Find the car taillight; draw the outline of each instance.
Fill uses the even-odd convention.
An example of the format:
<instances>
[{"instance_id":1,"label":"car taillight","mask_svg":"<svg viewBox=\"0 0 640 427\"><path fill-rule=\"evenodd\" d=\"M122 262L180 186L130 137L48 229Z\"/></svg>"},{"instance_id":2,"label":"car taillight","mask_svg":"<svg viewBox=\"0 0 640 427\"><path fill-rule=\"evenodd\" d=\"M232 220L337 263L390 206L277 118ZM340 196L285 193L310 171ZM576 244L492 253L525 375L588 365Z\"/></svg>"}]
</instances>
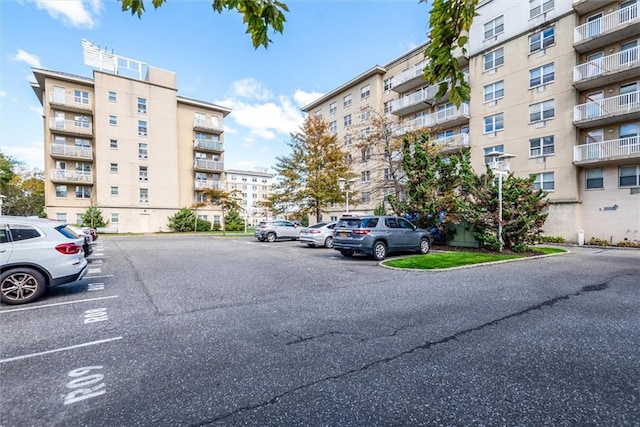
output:
<instances>
[{"instance_id":1,"label":"car taillight","mask_svg":"<svg viewBox=\"0 0 640 427\"><path fill-rule=\"evenodd\" d=\"M70 255L79 253L82 249L82 247L77 245L73 243L64 243L56 246L55 249L59 252L65 255Z\"/></svg>"},{"instance_id":2,"label":"car taillight","mask_svg":"<svg viewBox=\"0 0 640 427\"><path fill-rule=\"evenodd\" d=\"M369 234L371 230L369 229L356 229L352 230L354 234L360 235L364 235Z\"/></svg>"},{"instance_id":3,"label":"car taillight","mask_svg":"<svg viewBox=\"0 0 640 427\"><path fill-rule=\"evenodd\" d=\"M319 234L322 232L318 230L311 230L310 233L313 234Z\"/></svg>"}]
</instances>

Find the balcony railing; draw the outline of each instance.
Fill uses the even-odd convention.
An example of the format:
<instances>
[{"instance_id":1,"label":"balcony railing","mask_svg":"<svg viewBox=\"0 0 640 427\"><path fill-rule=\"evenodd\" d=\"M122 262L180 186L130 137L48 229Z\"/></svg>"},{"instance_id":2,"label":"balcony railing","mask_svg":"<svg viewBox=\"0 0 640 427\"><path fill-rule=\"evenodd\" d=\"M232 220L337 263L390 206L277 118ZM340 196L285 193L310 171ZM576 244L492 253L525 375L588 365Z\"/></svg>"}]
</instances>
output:
<instances>
[{"instance_id":1,"label":"balcony railing","mask_svg":"<svg viewBox=\"0 0 640 427\"><path fill-rule=\"evenodd\" d=\"M220 181L207 180L205 181L201 180L197 180L196 182L195 180L195 189L198 190L203 190L214 189L218 190L223 189L223 183Z\"/></svg>"},{"instance_id":2,"label":"balcony railing","mask_svg":"<svg viewBox=\"0 0 640 427\"><path fill-rule=\"evenodd\" d=\"M61 105L73 108L73 109L90 110L92 107L90 98L78 97L74 96L65 94L63 95L54 93L50 93L49 100L50 104Z\"/></svg>"},{"instance_id":3,"label":"balcony railing","mask_svg":"<svg viewBox=\"0 0 640 427\"><path fill-rule=\"evenodd\" d=\"M418 77L422 77L424 69L428 61L424 60L409 69L403 72L396 78L394 82L394 86L399 86L408 81Z\"/></svg>"},{"instance_id":4,"label":"balcony railing","mask_svg":"<svg viewBox=\"0 0 640 427\"><path fill-rule=\"evenodd\" d=\"M196 159L195 162L194 167L198 169L211 170L224 170L224 163L219 161L210 160L202 159Z\"/></svg>"},{"instance_id":5,"label":"balcony railing","mask_svg":"<svg viewBox=\"0 0 640 427\"><path fill-rule=\"evenodd\" d=\"M635 47L630 49L619 52L615 54L603 57L574 67L573 76L574 83L578 83L583 81L592 79L613 73L619 72L640 65L640 47Z\"/></svg>"},{"instance_id":6,"label":"balcony railing","mask_svg":"<svg viewBox=\"0 0 640 427\"><path fill-rule=\"evenodd\" d=\"M83 171L73 171L65 169L51 169L50 172L50 177L51 181L56 182L68 182L88 184L92 184L93 180L92 173Z\"/></svg>"},{"instance_id":7,"label":"balcony railing","mask_svg":"<svg viewBox=\"0 0 640 427\"><path fill-rule=\"evenodd\" d=\"M459 134L436 139L434 142L442 147L443 150L448 150L469 147L469 134L465 133L461 133L463 134Z\"/></svg>"},{"instance_id":8,"label":"balcony railing","mask_svg":"<svg viewBox=\"0 0 640 427\"><path fill-rule=\"evenodd\" d=\"M197 138L194 142L194 148L203 150L214 151L223 151L223 146L221 142L203 138Z\"/></svg>"},{"instance_id":9,"label":"balcony railing","mask_svg":"<svg viewBox=\"0 0 640 427\"><path fill-rule=\"evenodd\" d=\"M585 144L574 146L574 162L596 162L600 161L626 159L631 157L636 158L640 158L640 136L634 136L620 139Z\"/></svg>"},{"instance_id":10,"label":"balcony railing","mask_svg":"<svg viewBox=\"0 0 640 427\"><path fill-rule=\"evenodd\" d=\"M640 21L638 7L638 3L635 3L609 14L602 16L602 17L586 23L575 28L574 33L574 44L582 42L588 39L593 38L620 28L626 25Z\"/></svg>"},{"instance_id":11,"label":"balcony railing","mask_svg":"<svg viewBox=\"0 0 640 427\"><path fill-rule=\"evenodd\" d=\"M574 123L585 121L593 121L604 118L613 117L635 112L640 111L640 91L637 91L629 93L607 98L578 105L574 107Z\"/></svg>"},{"instance_id":12,"label":"balcony railing","mask_svg":"<svg viewBox=\"0 0 640 427\"><path fill-rule=\"evenodd\" d=\"M223 126L216 119L215 121L210 119L194 119L193 124L194 127L197 128L205 129L214 131L218 132L222 132L223 130Z\"/></svg>"},{"instance_id":13,"label":"balcony railing","mask_svg":"<svg viewBox=\"0 0 640 427\"><path fill-rule=\"evenodd\" d=\"M49 125L51 130L56 130L84 134L88 135L92 134L92 125L90 122L78 120L58 119L51 116Z\"/></svg>"},{"instance_id":14,"label":"balcony railing","mask_svg":"<svg viewBox=\"0 0 640 427\"><path fill-rule=\"evenodd\" d=\"M400 127L400 133L412 132L424 128L428 128L462 119L462 121L468 120L469 116L469 104L463 103L459 109L452 106L431 114L422 116L416 119L403 123Z\"/></svg>"},{"instance_id":15,"label":"balcony railing","mask_svg":"<svg viewBox=\"0 0 640 427\"><path fill-rule=\"evenodd\" d=\"M85 159L92 159L92 151L90 147L86 147L74 146L59 144L51 144L50 149L51 156L55 156L72 158Z\"/></svg>"},{"instance_id":16,"label":"balcony railing","mask_svg":"<svg viewBox=\"0 0 640 427\"><path fill-rule=\"evenodd\" d=\"M414 106L418 106L423 103L432 104L436 101L441 102L448 99L448 94L443 95L442 97L436 100L435 98L440 86L440 83L434 84L392 102L391 107L393 113L401 116L421 109L410 108ZM464 71L465 82L469 82L469 74L468 69Z\"/></svg>"}]
</instances>

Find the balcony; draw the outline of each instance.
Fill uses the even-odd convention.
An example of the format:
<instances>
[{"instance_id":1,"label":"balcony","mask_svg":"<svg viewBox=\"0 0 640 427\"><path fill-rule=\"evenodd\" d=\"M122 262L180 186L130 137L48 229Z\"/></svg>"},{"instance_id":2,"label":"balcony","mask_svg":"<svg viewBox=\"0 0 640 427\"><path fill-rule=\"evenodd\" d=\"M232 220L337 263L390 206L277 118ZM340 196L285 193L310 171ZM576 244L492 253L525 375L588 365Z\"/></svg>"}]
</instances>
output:
<instances>
[{"instance_id":1,"label":"balcony","mask_svg":"<svg viewBox=\"0 0 640 427\"><path fill-rule=\"evenodd\" d=\"M446 125L446 128L468 123L469 121L469 105L465 103L459 109L452 106L431 114L422 116L410 121L402 123L399 129L401 134L408 132L413 132L425 128L431 128Z\"/></svg>"},{"instance_id":2,"label":"balcony","mask_svg":"<svg viewBox=\"0 0 640 427\"><path fill-rule=\"evenodd\" d=\"M212 133L219 134L223 133L223 126L217 120L205 119L194 119L193 124L194 130L202 131Z\"/></svg>"},{"instance_id":3,"label":"balcony","mask_svg":"<svg viewBox=\"0 0 640 427\"><path fill-rule=\"evenodd\" d=\"M609 0L573 0L573 8L578 14L583 15L591 12L605 6L612 2Z\"/></svg>"},{"instance_id":4,"label":"balcony","mask_svg":"<svg viewBox=\"0 0 640 427\"><path fill-rule=\"evenodd\" d=\"M440 98L435 98L438 91L440 83L432 85L392 102L392 113L397 116L404 116L421 111L437 102L446 102L449 98L449 94L447 93ZM465 72L465 79L468 83L469 79L468 69Z\"/></svg>"},{"instance_id":5,"label":"balcony","mask_svg":"<svg viewBox=\"0 0 640 427\"><path fill-rule=\"evenodd\" d=\"M640 136L630 137L607 141L591 143L574 146L574 164L579 165L590 165L632 160L637 161L640 157Z\"/></svg>"},{"instance_id":6,"label":"balcony","mask_svg":"<svg viewBox=\"0 0 640 427\"><path fill-rule=\"evenodd\" d=\"M50 172L50 181L54 183L72 183L89 184L93 184L93 177L91 172L77 171L73 171L65 169L51 169Z\"/></svg>"},{"instance_id":7,"label":"balcony","mask_svg":"<svg viewBox=\"0 0 640 427\"><path fill-rule=\"evenodd\" d=\"M219 161L210 160L204 159L196 159L194 165L194 169L200 171L207 171L224 172L224 163Z\"/></svg>"},{"instance_id":8,"label":"balcony","mask_svg":"<svg viewBox=\"0 0 640 427\"><path fill-rule=\"evenodd\" d=\"M67 134L74 135L78 135L83 136L92 135L92 125L90 122L78 120L58 119L50 116L49 129L54 132Z\"/></svg>"},{"instance_id":9,"label":"balcony","mask_svg":"<svg viewBox=\"0 0 640 427\"><path fill-rule=\"evenodd\" d=\"M60 144L50 144L50 154L52 158L60 159L79 160L93 160L92 149L89 147L85 147L75 146Z\"/></svg>"},{"instance_id":10,"label":"balcony","mask_svg":"<svg viewBox=\"0 0 640 427\"><path fill-rule=\"evenodd\" d=\"M574 107L574 119L573 124L579 128L594 127L622 121L640 119L640 91L637 91L629 93L582 104Z\"/></svg>"},{"instance_id":11,"label":"balcony","mask_svg":"<svg viewBox=\"0 0 640 427\"><path fill-rule=\"evenodd\" d=\"M639 3L635 3L621 9L579 26L574 29L574 47L577 52L584 53L605 46L630 37L636 36L640 31Z\"/></svg>"},{"instance_id":12,"label":"balcony","mask_svg":"<svg viewBox=\"0 0 640 427\"><path fill-rule=\"evenodd\" d=\"M394 79L394 85L392 89L396 92L400 93L404 93L421 86L425 84L423 77L423 71L428 61L424 60L409 69L402 72L398 77Z\"/></svg>"},{"instance_id":13,"label":"balcony","mask_svg":"<svg viewBox=\"0 0 640 427\"><path fill-rule=\"evenodd\" d=\"M214 152L219 153L223 152L223 145L221 142L203 138L198 138L194 140L194 149L201 151Z\"/></svg>"},{"instance_id":14,"label":"balcony","mask_svg":"<svg viewBox=\"0 0 640 427\"><path fill-rule=\"evenodd\" d=\"M71 96L72 95L65 95L50 93L49 102L51 106L58 110L63 110L75 112L91 113L92 107L91 100L87 98Z\"/></svg>"},{"instance_id":15,"label":"balcony","mask_svg":"<svg viewBox=\"0 0 640 427\"><path fill-rule=\"evenodd\" d=\"M219 181L209 180L196 180L195 183L195 190L211 190L209 189L222 190L224 187L223 182Z\"/></svg>"},{"instance_id":16,"label":"balcony","mask_svg":"<svg viewBox=\"0 0 640 427\"><path fill-rule=\"evenodd\" d=\"M636 47L631 49L626 50L582 64L578 65L574 67L573 76L574 87L578 90L587 90L632 78L640 75L640 47Z\"/></svg>"},{"instance_id":17,"label":"balcony","mask_svg":"<svg viewBox=\"0 0 640 427\"><path fill-rule=\"evenodd\" d=\"M463 133L464 134L459 134L442 138L435 139L433 142L441 146L441 151L446 152L455 151L469 147L469 134Z\"/></svg>"}]
</instances>

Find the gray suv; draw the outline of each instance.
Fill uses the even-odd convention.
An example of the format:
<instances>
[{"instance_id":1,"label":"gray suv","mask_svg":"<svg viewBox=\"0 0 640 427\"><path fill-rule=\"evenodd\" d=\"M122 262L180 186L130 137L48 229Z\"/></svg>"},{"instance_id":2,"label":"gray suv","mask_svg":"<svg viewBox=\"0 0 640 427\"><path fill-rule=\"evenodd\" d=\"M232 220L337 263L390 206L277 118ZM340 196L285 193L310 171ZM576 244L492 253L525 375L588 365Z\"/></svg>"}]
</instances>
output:
<instances>
[{"instance_id":1,"label":"gray suv","mask_svg":"<svg viewBox=\"0 0 640 427\"><path fill-rule=\"evenodd\" d=\"M365 216L361 217L351 216L345 216L340 219L334 229L333 248L346 257L350 257L355 253L360 253L372 256L375 259L381 261L391 252L404 252L413 251L423 254L427 254L431 248L432 236L428 231L417 227L409 221L403 218L395 216Z\"/></svg>"},{"instance_id":2,"label":"gray suv","mask_svg":"<svg viewBox=\"0 0 640 427\"><path fill-rule=\"evenodd\" d=\"M273 242L280 239L298 240L301 229L302 228L290 221L284 220L275 220L271 221L262 222L256 227L254 235L259 241Z\"/></svg>"}]
</instances>

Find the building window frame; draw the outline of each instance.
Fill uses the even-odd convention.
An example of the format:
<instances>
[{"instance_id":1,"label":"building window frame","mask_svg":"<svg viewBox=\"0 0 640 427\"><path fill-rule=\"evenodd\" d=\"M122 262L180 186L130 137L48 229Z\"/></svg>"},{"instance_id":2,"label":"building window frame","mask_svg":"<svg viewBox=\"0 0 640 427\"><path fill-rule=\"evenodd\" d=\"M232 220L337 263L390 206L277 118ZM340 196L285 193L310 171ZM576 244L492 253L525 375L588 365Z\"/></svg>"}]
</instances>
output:
<instances>
[{"instance_id":1,"label":"building window frame","mask_svg":"<svg viewBox=\"0 0 640 427\"><path fill-rule=\"evenodd\" d=\"M544 122L555 118L555 104L553 99L530 105L529 110L529 124Z\"/></svg>"},{"instance_id":2,"label":"building window frame","mask_svg":"<svg viewBox=\"0 0 640 427\"><path fill-rule=\"evenodd\" d=\"M554 0L529 0L530 19L537 17L546 13L554 8Z\"/></svg>"},{"instance_id":3,"label":"building window frame","mask_svg":"<svg viewBox=\"0 0 640 427\"><path fill-rule=\"evenodd\" d=\"M585 169L585 189L590 190L600 189L604 189L604 168L594 168L592 169Z\"/></svg>"},{"instance_id":4,"label":"building window frame","mask_svg":"<svg viewBox=\"0 0 640 427\"><path fill-rule=\"evenodd\" d=\"M529 71L529 87L530 89L552 83L555 81L555 67L553 62L539 67L534 68Z\"/></svg>"},{"instance_id":5,"label":"building window frame","mask_svg":"<svg viewBox=\"0 0 640 427\"><path fill-rule=\"evenodd\" d=\"M627 165L623 166L620 166L618 170L618 184L620 188L636 187L640 186L640 165Z\"/></svg>"},{"instance_id":6,"label":"building window frame","mask_svg":"<svg viewBox=\"0 0 640 427\"><path fill-rule=\"evenodd\" d=\"M529 157L532 158L543 157L555 154L554 135L550 135L537 138L529 139Z\"/></svg>"},{"instance_id":7,"label":"building window frame","mask_svg":"<svg viewBox=\"0 0 640 427\"><path fill-rule=\"evenodd\" d=\"M487 40L496 37L504 32L504 15L501 15L489 21L484 24L484 40Z\"/></svg>"},{"instance_id":8,"label":"building window frame","mask_svg":"<svg viewBox=\"0 0 640 427\"><path fill-rule=\"evenodd\" d=\"M483 66L484 72L490 71L496 69L504 64L504 47L500 47L500 48L488 53L483 56Z\"/></svg>"},{"instance_id":9,"label":"building window frame","mask_svg":"<svg viewBox=\"0 0 640 427\"><path fill-rule=\"evenodd\" d=\"M483 128L483 133L488 134L498 132L504 130L504 113L497 113L497 114L486 116L483 119L484 123Z\"/></svg>"},{"instance_id":10,"label":"building window frame","mask_svg":"<svg viewBox=\"0 0 640 427\"><path fill-rule=\"evenodd\" d=\"M533 187L536 191L541 189L545 192L551 192L555 191L555 176L554 172L544 172L536 175L533 183Z\"/></svg>"},{"instance_id":11,"label":"building window frame","mask_svg":"<svg viewBox=\"0 0 640 427\"><path fill-rule=\"evenodd\" d=\"M493 102L503 98L504 96L504 81L502 80L497 82L484 86L484 103Z\"/></svg>"},{"instance_id":12,"label":"building window frame","mask_svg":"<svg viewBox=\"0 0 640 427\"><path fill-rule=\"evenodd\" d=\"M539 51L543 51L549 47L555 44L555 26L550 26L529 36L529 53L534 53Z\"/></svg>"}]
</instances>

